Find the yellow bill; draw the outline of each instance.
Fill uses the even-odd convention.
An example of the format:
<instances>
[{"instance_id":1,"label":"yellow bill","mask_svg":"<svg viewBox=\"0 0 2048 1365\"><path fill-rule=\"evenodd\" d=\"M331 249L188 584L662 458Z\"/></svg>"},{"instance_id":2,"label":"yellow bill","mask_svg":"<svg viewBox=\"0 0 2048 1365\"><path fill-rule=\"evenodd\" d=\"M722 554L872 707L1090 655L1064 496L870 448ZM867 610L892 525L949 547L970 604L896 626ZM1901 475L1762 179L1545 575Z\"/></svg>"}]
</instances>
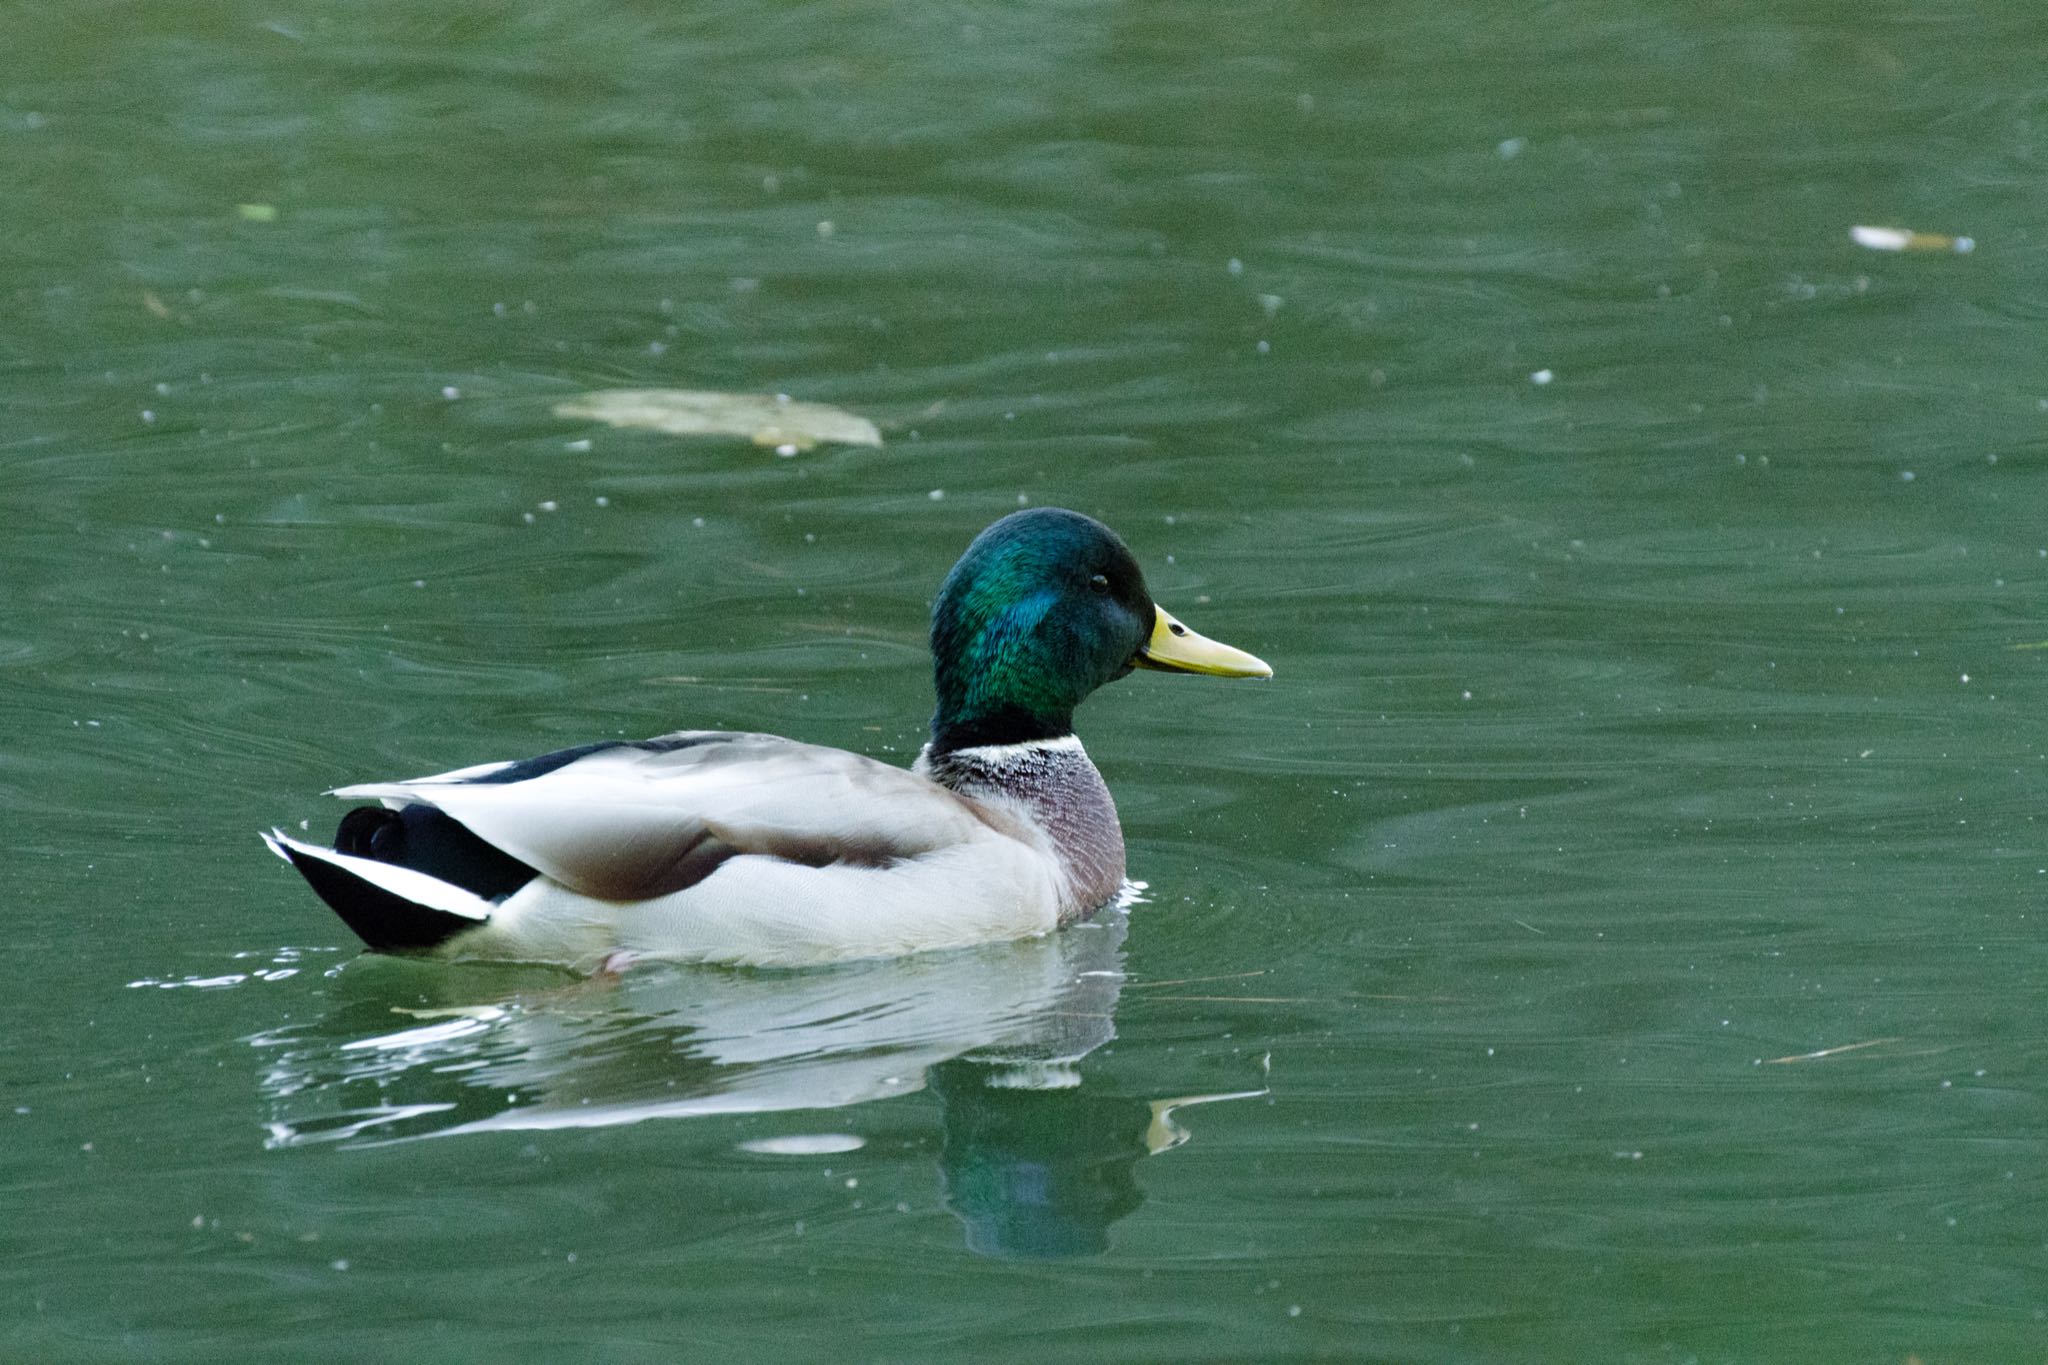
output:
<instances>
[{"instance_id":1,"label":"yellow bill","mask_svg":"<svg viewBox=\"0 0 2048 1365\"><path fill-rule=\"evenodd\" d=\"M1155 622L1149 637L1133 660L1135 666L1150 669L1231 677L1271 678L1272 668L1254 655L1196 633L1155 604Z\"/></svg>"}]
</instances>

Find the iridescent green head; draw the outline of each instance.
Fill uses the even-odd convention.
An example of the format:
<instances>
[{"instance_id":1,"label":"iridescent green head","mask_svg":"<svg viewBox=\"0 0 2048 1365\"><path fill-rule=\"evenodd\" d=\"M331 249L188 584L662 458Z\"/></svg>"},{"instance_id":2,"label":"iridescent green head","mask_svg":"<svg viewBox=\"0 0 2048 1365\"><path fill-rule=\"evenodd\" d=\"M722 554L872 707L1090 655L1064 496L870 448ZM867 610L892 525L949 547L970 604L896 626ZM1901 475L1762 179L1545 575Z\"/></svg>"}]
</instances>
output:
<instances>
[{"instance_id":1,"label":"iridescent green head","mask_svg":"<svg viewBox=\"0 0 2048 1365\"><path fill-rule=\"evenodd\" d=\"M1089 517L1060 508L1036 508L1006 516L978 535L946 578L933 609L932 643L938 706L931 725L935 751L1070 735L1073 711L1093 690L1139 667L1234 676L1270 676L1271 669L1252 656L1196 635L1153 603L1134 557L1115 532Z\"/></svg>"}]
</instances>

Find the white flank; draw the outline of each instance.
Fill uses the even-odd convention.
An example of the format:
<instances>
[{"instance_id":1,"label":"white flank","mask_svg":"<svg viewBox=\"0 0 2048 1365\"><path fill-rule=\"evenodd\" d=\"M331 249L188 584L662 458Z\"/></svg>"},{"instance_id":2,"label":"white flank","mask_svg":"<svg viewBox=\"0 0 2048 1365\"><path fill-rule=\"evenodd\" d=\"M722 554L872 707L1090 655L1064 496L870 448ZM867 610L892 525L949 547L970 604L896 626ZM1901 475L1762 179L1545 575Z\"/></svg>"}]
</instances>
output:
<instances>
[{"instance_id":1,"label":"white flank","mask_svg":"<svg viewBox=\"0 0 2048 1365\"><path fill-rule=\"evenodd\" d=\"M286 848L339 868L390 893L422 907L478 921L488 921L495 907L488 901L464 889L415 870L342 853L293 839L276 829L261 835L273 852L289 861Z\"/></svg>"}]
</instances>

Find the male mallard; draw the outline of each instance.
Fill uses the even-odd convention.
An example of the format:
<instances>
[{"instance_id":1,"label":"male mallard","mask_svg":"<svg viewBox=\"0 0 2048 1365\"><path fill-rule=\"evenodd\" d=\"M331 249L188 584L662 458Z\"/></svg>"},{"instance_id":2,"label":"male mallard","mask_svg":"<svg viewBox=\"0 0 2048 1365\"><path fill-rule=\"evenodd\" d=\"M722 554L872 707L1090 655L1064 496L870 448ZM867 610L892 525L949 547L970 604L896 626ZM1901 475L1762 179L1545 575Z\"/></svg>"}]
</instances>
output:
<instances>
[{"instance_id":1,"label":"male mallard","mask_svg":"<svg viewBox=\"0 0 2048 1365\"><path fill-rule=\"evenodd\" d=\"M1007 515L977 537L946 578L934 607L931 637L937 700L930 738L910 771L855 754L762 734L686 731L637 742L604 742L407 781L345 786L333 795L383 802L347 813L330 850L273 831L264 837L372 949L591 965L615 953L690 961L787 967L952 947L1038 935L1088 916L1119 896L1125 881L1124 845L1110 793L1071 730L1073 709L1095 689L1137 667L1238 677L1270 677L1261 659L1194 633L1152 602L1134 557L1110 528L1075 512L1044 507Z\"/></svg>"}]
</instances>

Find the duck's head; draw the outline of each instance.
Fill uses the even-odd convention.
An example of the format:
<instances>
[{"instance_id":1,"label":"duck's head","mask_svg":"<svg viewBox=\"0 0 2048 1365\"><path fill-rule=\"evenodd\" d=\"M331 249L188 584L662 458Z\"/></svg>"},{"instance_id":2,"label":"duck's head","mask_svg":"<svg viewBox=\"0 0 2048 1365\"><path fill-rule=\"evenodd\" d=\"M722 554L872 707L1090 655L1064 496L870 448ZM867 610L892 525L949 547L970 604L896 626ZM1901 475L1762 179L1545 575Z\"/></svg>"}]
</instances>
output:
<instances>
[{"instance_id":1,"label":"duck's head","mask_svg":"<svg viewBox=\"0 0 2048 1365\"><path fill-rule=\"evenodd\" d=\"M1074 707L1097 688L1137 668L1238 677L1270 677L1271 669L1257 657L1194 633L1153 602L1135 558L1114 531L1091 518L1060 508L1036 508L1007 515L978 535L944 581L933 611L932 644L938 705L932 724L933 747L938 751L1062 736L1071 733Z\"/></svg>"}]
</instances>

